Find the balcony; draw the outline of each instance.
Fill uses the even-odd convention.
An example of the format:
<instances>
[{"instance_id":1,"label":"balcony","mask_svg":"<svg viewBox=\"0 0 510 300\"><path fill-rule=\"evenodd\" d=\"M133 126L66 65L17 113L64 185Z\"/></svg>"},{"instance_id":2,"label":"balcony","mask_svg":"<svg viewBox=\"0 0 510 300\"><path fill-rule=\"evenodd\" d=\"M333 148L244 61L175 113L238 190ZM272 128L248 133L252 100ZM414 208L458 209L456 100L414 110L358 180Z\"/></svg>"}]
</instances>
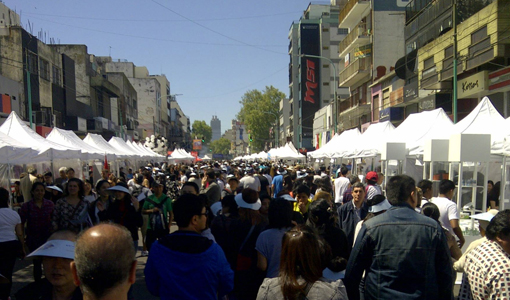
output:
<instances>
[{"instance_id":1,"label":"balcony","mask_svg":"<svg viewBox=\"0 0 510 300\"><path fill-rule=\"evenodd\" d=\"M361 46L368 44L370 41L370 37L366 27L366 23L360 23L350 31L350 33L340 42L339 47L339 57L344 57L354 49Z\"/></svg>"},{"instance_id":2,"label":"balcony","mask_svg":"<svg viewBox=\"0 0 510 300\"><path fill-rule=\"evenodd\" d=\"M370 8L370 0L349 0L340 12L339 17L339 28L351 28L355 26L368 12Z\"/></svg>"},{"instance_id":3,"label":"balcony","mask_svg":"<svg viewBox=\"0 0 510 300\"><path fill-rule=\"evenodd\" d=\"M362 58L358 58L344 69L339 75L339 87L352 87L358 82L369 77L370 73L371 66L372 60L371 62L371 57L366 57Z\"/></svg>"}]
</instances>

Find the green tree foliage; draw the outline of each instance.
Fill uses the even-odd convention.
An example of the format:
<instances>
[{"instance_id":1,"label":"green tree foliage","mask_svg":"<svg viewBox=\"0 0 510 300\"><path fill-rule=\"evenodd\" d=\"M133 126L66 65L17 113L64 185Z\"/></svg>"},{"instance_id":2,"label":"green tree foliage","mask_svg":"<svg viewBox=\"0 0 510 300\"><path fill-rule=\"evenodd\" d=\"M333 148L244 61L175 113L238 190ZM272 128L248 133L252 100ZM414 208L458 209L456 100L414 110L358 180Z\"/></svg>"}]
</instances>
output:
<instances>
[{"instance_id":1,"label":"green tree foliage","mask_svg":"<svg viewBox=\"0 0 510 300\"><path fill-rule=\"evenodd\" d=\"M192 138L202 139L203 136L205 140L206 144L210 142L212 137L212 129L205 121L201 120L195 120L192 125Z\"/></svg>"},{"instance_id":2,"label":"green tree foliage","mask_svg":"<svg viewBox=\"0 0 510 300\"><path fill-rule=\"evenodd\" d=\"M273 138L269 132L272 125L279 121L279 104L280 100L285 98L285 94L272 86L266 86L265 91L251 90L244 94L240 102L242 106L240 111L237 115L238 119L245 124L253 140L251 143L252 153L264 150L265 142L271 142Z\"/></svg>"},{"instance_id":3,"label":"green tree foliage","mask_svg":"<svg viewBox=\"0 0 510 300\"><path fill-rule=\"evenodd\" d=\"M231 143L228 139L224 138L221 138L217 140L212 142L211 141L210 149L211 147L213 153L216 154L222 154L226 155L230 153L229 152L231 148Z\"/></svg>"}]
</instances>

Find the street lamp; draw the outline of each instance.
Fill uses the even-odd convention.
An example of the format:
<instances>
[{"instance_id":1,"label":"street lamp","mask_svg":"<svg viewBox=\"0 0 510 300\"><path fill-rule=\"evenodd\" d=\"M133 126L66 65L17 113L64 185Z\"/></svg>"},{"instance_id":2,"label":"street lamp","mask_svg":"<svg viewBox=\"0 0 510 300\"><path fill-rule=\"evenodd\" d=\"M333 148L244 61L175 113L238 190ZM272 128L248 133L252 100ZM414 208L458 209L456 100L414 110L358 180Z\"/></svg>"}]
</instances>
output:
<instances>
[{"instance_id":1,"label":"street lamp","mask_svg":"<svg viewBox=\"0 0 510 300\"><path fill-rule=\"evenodd\" d=\"M280 128L279 123L279 119L280 117L278 113L274 113L269 111L263 111L263 113L269 114L273 115L276 119L277 130L278 136L275 132L275 146L278 147L279 145L279 132Z\"/></svg>"},{"instance_id":2,"label":"street lamp","mask_svg":"<svg viewBox=\"0 0 510 300\"><path fill-rule=\"evenodd\" d=\"M336 67L332 60L330 58L322 56L306 54L300 54L299 57L307 57L323 59L327 60L333 67L334 71L334 86L335 84L334 91L334 107L333 105L334 113L333 111L334 117L334 128L335 134L337 131L337 91L338 85Z\"/></svg>"}]
</instances>

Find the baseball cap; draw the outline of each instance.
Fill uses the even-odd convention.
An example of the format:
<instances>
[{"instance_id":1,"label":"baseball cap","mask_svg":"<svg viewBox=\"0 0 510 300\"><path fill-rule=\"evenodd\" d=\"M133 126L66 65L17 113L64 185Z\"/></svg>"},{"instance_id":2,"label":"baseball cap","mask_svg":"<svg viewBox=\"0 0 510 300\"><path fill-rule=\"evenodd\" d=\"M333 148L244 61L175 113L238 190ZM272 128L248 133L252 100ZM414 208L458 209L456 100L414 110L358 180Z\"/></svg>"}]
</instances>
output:
<instances>
[{"instance_id":1,"label":"baseball cap","mask_svg":"<svg viewBox=\"0 0 510 300\"><path fill-rule=\"evenodd\" d=\"M368 172L366 176L366 180L378 181L376 180L378 180L378 176L376 172L372 171Z\"/></svg>"},{"instance_id":2,"label":"baseball cap","mask_svg":"<svg viewBox=\"0 0 510 300\"><path fill-rule=\"evenodd\" d=\"M210 209L214 216L217 216L219 212L222 208L222 206L221 202L215 202L215 203L211 205Z\"/></svg>"},{"instance_id":3,"label":"baseball cap","mask_svg":"<svg viewBox=\"0 0 510 300\"><path fill-rule=\"evenodd\" d=\"M74 260L75 242L67 240L49 240L41 246L27 256L27 258L52 257L63 258Z\"/></svg>"}]
</instances>

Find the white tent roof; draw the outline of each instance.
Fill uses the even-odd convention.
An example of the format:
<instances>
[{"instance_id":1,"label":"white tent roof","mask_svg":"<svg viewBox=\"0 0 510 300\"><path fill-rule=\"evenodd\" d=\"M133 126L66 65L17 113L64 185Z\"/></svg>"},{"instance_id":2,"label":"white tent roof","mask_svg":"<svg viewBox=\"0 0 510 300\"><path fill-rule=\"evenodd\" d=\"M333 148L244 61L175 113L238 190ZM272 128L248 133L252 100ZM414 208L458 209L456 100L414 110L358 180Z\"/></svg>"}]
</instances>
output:
<instances>
[{"instance_id":1,"label":"white tent roof","mask_svg":"<svg viewBox=\"0 0 510 300\"><path fill-rule=\"evenodd\" d=\"M439 108L431 111L425 111L418 113L411 114L393 131L387 139L388 142L399 142L406 143L406 147L411 155L423 154L423 150L427 139L437 138L444 138L448 139L453 129L453 123L443 109Z\"/></svg>"},{"instance_id":2,"label":"white tent roof","mask_svg":"<svg viewBox=\"0 0 510 300\"><path fill-rule=\"evenodd\" d=\"M111 146L119 151L131 156L131 157L136 158L141 158L141 155L128 146L122 138L118 137L112 137L108 142Z\"/></svg>"},{"instance_id":3,"label":"white tent roof","mask_svg":"<svg viewBox=\"0 0 510 300\"><path fill-rule=\"evenodd\" d=\"M132 156L121 151L119 151L111 145L101 136L97 134L88 133L86 137L83 140L84 142L97 148L101 149L108 154L114 154L118 156L116 157L123 158L128 158Z\"/></svg>"},{"instance_id":4,"label":"white tent roof","mask_svg":"<svg viewBox=\"0 0 510 300\"><path fill-rule=\"evenodd\" d=\"M291 142L288 142L285 146L275 149L271 149L269 152L272 159L305 159L306 157L302 154L299 153Z\"/></svg>"},{"instance_id":5,"label":"white tent roof","mask_svg":"<svg viewBox=\"0 0 510 300\"><path fill-rule=\"evenodd\" d=\"M77 136L73 131L69 130L65 130L58 128L53 128L49 135L45 138L48 140L72 148L76 148L81 149L83 154L83 158L88 160L97 159L103 159L105 154L102 150L86 143ZM116 158L114 154L107 154L108 160L113 160Z\"/></svg>"},{"instance_id":6,"label":"white tent roof","mask_svg":"<svg viewBox=\"0 0 510 300\"><path fill-rule=\"evenodd\" d=\"M169 158L171 160L193 160L196 158L189 154L184 150L179 148L174 150Z\"/></svg>"},{"instance_id":7,"label":"white tent roof","mask_svg":"<svg viewBox=\"0 0 510 300\"><path fill-rule=\"evenodd\" d=\"M54 159L81 159L82 154L79 148L70 148L45 139L33 130L22 121L17 114L13 111L6 120L0 127L0 132L5 134L18 141L27 147L36 150L41 154L46 152L48 155L47 161Z\"/></svg>"},{"instance_id":8,"label":"white tent roof","mask_svg":"<svg viewBox=\"0 0 510 300\"><path fill-rule=\"evenodd\" d=\"M136 145L143 150L143 151L148 153L148 154L153 156L154 157L160 158L164 158L165 156L160 155L153 151L147 147L140 143Z\"/></svg>"},{"instance_id":9,"label":"white tent roof","mask_svg":"<svg viewBox=\"0 0 510 300\"><path fill-rule=\"evenodd\" d=\"M44 161L48 161L48 158L45 152L40 155L39 151L27 147L22 143L12 138L5 134L0 132L0 164L21 164L39 162Z\"/></svg>"},{"instance_id":10,"label":"white tent roof","mask_svg":"<svg viewBox=\"0 0 510 300\"><path fill-rule=\"evenodd\" d=\"M498 142L502 142L506 136L510 135L510 128L505 120L493 105L488 97L484 97L481 101L470 114L456 124L454 126L452 134L455 133L480 134L491 134L491 144L493 145Z\"/></svg>"},{"instance_id":11,"label":"white tent roof","mask_svg":"<svg viewBox=\"0 0 510 300\"><path fill-rule=\"evenodd\" d=\"M145 152L141 149L139 148L134 144L130 141L126 141L125 144L135 153L143 157L152 157L152 156Z\"/></svg>"},{"instance_id":12,"label":"white tent roof","mask_svg":"<svg viewBox=\"0 0 510 300\"><path fill-rule=\"evenodd\" d=\"M314 158L319 158L332 157L336 153L342 153L349 146L352 141L361 135L360 130L356 128L354 129L346 130L340 134L336 134L328 143L319 149L315 151L309 153L308 155Z\"/></svg>"},{"instance_id":13,"label":"white tent roof","mask_svg":"<svg viewBox=\"0 0 510 300\"><path fill-rule=\"evenodd\" d=\"M396 128L388 121L378 123L371 124L364 133L355 138L348 144L347 149L340 149L343 151L336 151L332 157L369 157L379 155L382 144L393 130Z\"/></svg>"},{"instance_id":14,"label":"white tent roof","mask_svg":"<svg viewBox=\"0 0 510 300\"><path fill-rule=\"evenodd\" d=\"M202 157L201 159L205 161L211 160L211 159L208 155L204 155L203 159Z\"/></svg>"}]
</instances>

